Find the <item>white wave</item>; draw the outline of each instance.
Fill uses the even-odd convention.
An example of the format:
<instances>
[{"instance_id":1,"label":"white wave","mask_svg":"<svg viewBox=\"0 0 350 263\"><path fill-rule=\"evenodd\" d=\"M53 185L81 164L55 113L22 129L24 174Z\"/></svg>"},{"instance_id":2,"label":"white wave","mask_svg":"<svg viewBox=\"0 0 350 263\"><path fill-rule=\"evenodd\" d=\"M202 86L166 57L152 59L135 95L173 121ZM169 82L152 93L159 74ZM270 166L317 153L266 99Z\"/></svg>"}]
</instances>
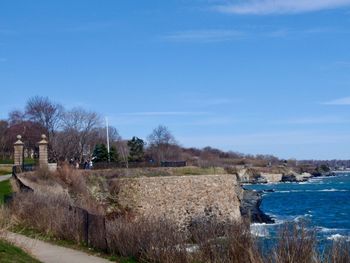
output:
<instances>
[{"instance_id":1,"label":"white wave","mask_svg":"<svg viewBox=\"0 0 350 263\"><path fill-rule=\"evenodd\" d=\"M302 215L295 217L293 221L295 222L299 222L305 217Z\"/></svg>"},{"instance_id":2,"label":"white wave","mask_svg":"<svg viewBox=\"0 0 350 263\"><path fill-rule=\"evenodd\" d=\"M254 223L250 225L250 231L252 235L259 237L265 237L269 236L269 230L268 232L267 224L263 223Z\"/></svg>"},{"instance_id":3,"label":"white wave","mask_svg":"<svg viewBox=\"0 0 350 263\"><path fill-rule=\"evenodd\" d=\"M329 189L313 190L287 190L275 191L275 193L291 193L308 192L346 192L350 190L340 189L331 188Z\"/></svg>"},{"instance_id":4,"label":"white wave","mask_svg":"<svg viewBox=\"0 0 350 263\"><path fill-rule=\"evenodd\" d=\"M328 189L318 190L318 192L345 192L349 190L340 189L330 188L332 189Z\"/></svg>"},{"instance_id":5,"label":"white wave","mask_svg":"<svg viewBox=\"0 0 350 263\"><path fill-rule=\"evenodd\" d=\"M317 230L323 233L327 233L332 232L340 231L343 229L334 228L320 227L316 227Z\"/></svg>"},{"instance_id":6,"label":"white wave","mask_svg":"<svg viewBox=\"0 0 350 263\"><path fill-rule=\"evenodd\" d=\"M274 191L277 193L288 193L301 192L305 192L302 190L282 190L280 191Z\"/></svg>"},{"instance_id":7,"label":"white wave","mask_svg":"<svg viewBox=\"0 0 350 263\"><path fill-rule=\"evenodd\" d=\"M326 238L329 240L336 241L344 240L349 241L350 239L350 237L347 237L339 234L336 234L332 235Z\"/></svg>"}]
</instances>

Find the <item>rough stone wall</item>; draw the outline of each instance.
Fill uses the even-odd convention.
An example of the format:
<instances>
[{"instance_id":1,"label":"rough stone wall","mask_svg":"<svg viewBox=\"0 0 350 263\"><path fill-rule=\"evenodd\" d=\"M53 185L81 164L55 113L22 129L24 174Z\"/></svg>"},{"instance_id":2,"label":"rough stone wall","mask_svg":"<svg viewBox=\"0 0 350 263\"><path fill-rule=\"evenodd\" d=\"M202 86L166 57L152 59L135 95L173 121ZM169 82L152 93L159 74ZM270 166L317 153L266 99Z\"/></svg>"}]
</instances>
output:
<instances>
[{"instance_id":1,"label":"rough stone wall","mask_svg":"<svg viewBox=\"0 0 350 263\"><path fill-rule=\"evenodd\" d=\"M215 218L220 221L232 221L241 219L240 206L240 199L242 196L242 189L237 181L236 176L232 175L200 175L196 176L180 176L158 177L144 177L138 178L118 179L120 184L120 191L118 197L121 206L130 208L136 215L142 215L147 217L166 218L184 226L188 225L194 220L201 218Z\"/></svg>"}]
</instances>

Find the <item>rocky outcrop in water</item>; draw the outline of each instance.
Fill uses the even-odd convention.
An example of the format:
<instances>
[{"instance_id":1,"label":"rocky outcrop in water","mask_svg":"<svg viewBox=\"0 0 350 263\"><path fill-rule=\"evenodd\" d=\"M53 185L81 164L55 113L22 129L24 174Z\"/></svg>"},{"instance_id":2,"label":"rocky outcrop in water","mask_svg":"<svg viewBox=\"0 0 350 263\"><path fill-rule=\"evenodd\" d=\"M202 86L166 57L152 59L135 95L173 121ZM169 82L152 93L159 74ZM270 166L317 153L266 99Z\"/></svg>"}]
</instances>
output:
<instances>
[{"instance_id":1,"label":"rocky outcrop in water","mask_svg":"<svg viewBox=\"0 0 350 263\"><path fill-rule=\"evenodd\" d=\"M268 172L261 172L258 168L242 169L237 172L238 177L241 183L261 184L266 183L290 182L302 182L306 181L311 177L316 176L309 173L297 173L290 169L283 167L285 168L280 168L280 173Z\"/></svg>"},{"instance_id":2,"label":"rocky outcrop in water","mask_svg":"<svg viewBox=\"0 0 350 263\"><path fill-rule=\"evenodd\" d=\"M265 223L269 224L274 223L274 220L269 216L264 213L260 208L260 207L262 200L262 196L263 192L259 191L248 190L244 190L243 197L241 201L241 205L240 208L242 217L247 218L253 223Z\"/></svg>"}]
</instances>

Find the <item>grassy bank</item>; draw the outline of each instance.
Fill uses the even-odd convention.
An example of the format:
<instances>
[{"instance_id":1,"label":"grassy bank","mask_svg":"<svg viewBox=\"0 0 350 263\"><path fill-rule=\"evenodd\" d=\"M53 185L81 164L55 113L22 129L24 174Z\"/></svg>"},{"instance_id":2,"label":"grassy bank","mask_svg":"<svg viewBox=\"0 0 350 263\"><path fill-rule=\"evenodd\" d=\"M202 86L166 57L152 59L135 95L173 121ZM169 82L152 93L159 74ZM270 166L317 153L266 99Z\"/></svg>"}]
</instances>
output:
<instances>
[{"instance_id":1,"label":"grassy bank","mask_svg":"<svg viewBox=\"0 0 350 263\"><path fill-rule=\"evenodd\" d=\"M98 170L84 171L87 173L98 176L103 176L108 178L121 177L147 177L170 176L175 176L198 175L219 175L228 173L224 168L218 167L207 167L207 168L191 166L185 167L174 167L170 168L166 167L148 168L131 168L127 169L123 168L118 168L103 170Z\"/></svg>"},{"instance_id":2,"label":"grassy bank","mask_svg":"<svg viewBox=\"0 0 350 263\"><path fill-rule=\"evenodd\" d=\"M33 258L27 254L21 249L12 245L11 244L4 241L0 240L0 263L39 263L39 261Z\"/></svg>"},{"instance_id":3,"label":"grassy bank","mask_svg":"<svg viewBox=\"0 0 350 263\"><path fill-rule=\"evenodd\" d=\"M7 195L11 194L12 190L11 184L9 180L5 180L7 181L0 182L0 204L1 206L4 202L4 197Z\"/></svg>"}]
</instances>

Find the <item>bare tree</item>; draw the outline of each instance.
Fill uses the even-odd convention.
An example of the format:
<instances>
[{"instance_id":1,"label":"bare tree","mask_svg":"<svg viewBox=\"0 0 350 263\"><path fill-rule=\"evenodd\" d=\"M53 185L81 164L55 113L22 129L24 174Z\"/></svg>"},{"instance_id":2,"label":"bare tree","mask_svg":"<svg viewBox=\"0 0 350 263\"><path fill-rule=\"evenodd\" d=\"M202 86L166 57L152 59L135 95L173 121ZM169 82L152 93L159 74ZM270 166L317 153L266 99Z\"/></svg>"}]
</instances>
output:
<instances>
[{"instance_id":1,"label":"bare tree","mask_svg":"<svg viewBox=\"0 0 350 263\"><path fill-rule=\"evenodd\" d=\"M25 121L26 120L25 115L26 114L19 110L15 110L11 111L8 115L9 115L8 119L9 125L13 125L18 124Z\"/></svg>"},{"instance_id":2,"label":"bare tree","mask_svg":"<svg viewBox=\"0 0 350 263\"><path fill-rule=\"evenodd\" d=\"M179 150L178 144L174 137L167 127L162 125L159 125L158 127L154 129L152 133L147 137L150 153L151 151L151 156L154 158L157 163L159 163L166 160L176 160L179 156L178 148Z\"/></svg>"},{"instance_id":3,"label":"bare tree","mask_svg":"<svg viewBox=\"0 0 350 263\"><path fill-rule=\"evenodd\" d=\"M129 154L129 148L126 140L119 140L116 145L118 151L120 155L122 162L124 162L126 164L126 168L128 168L129 164L128 160Z\"/></svg>"},{"instance_id":4,"label":"bare tree","mask_svg":"<svg viewBox=\"0 0 350 263\"><path fill-rule=\"evenodd\" d=\"M118 131L115 127L111 126L109 126L108 128L109 140L112 147L112 145L116 146L116 142L120 141L121 140L121 136L120 136ZM107 134L106 129L105 127L101 127L97 129L96 130L96 144L100 143L106 144L107 138Z\"/></svg>"},{"instance_id":5,"label":"bare tree","mask_svg":"<svg viewBox=\"0 0 350 263\"><path fill-rule=\"evenodd\" d=\"M25 109L25 113L28 119L32 121L41 124L47 131L49 137L54 134L60 126L64 110L61 105L50 101L48 97L35 96L35 97L30 98L27 102Z\"/></svg>"},{"instance_id":6,"label":"bare tree","mask_svg":"<svg viewBox=\"0 0 350 263\"><path fill-rule=\"evenodd\" d=\"M8 122L4 120L0 120L0 152L2 156L2 159L4 159L6 154L7 138L6 134L7 132L8 126Z\"/></svg>"},{"instance_id":7,"label":"bare tree","mask_svg":"<svg viewBox=\"0 0 350 263\"><path fill-rule=\"evenodd\" d=\"M81 108L74 108L64 114L63 121L63 134L65 134L65 140L70 142L70 148L74 148L74 156L78 156L81 162L85 156L90 156L93 150L95 138L97 132L102 123L101 118L96 112L90 112L85 110Z\"/></svg>"}]
</instances>

